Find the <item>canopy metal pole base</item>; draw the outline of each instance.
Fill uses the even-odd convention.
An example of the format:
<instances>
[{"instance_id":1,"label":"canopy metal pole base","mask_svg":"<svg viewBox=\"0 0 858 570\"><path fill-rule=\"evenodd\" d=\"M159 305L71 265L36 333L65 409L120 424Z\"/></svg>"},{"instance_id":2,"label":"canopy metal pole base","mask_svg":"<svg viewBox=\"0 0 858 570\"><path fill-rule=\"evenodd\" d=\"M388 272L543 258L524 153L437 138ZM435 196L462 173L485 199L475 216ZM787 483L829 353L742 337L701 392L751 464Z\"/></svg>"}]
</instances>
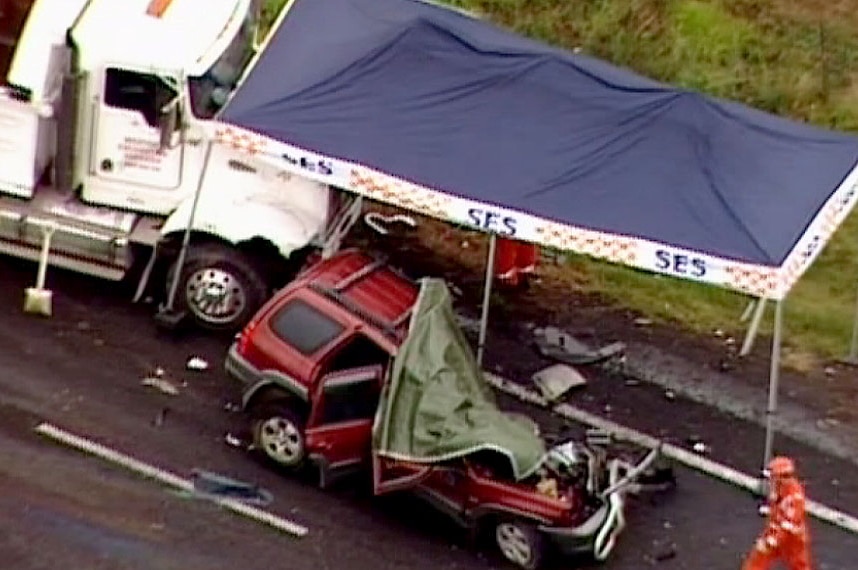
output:
<instances>
[{"instance_id":1,"label":"canopy metal pole base","mask_svg":"<svg viewBox=\"0 0 858 570\"><path fill-rule=\"evenodd\" d=\"M191 235L197 209L212 151L213 143L211 139L207 142L207 146L200 177L196 188L186 229L184 233L181 247L176 264L176 268L166 302L160 306L155 316L156 324L162 328L169 330L175 330L184 319L185 311L178 311L174 308L174 304L185 261L190 244Z\"/></svg>"},{"instance_id":2,"label":"canopy metal pole base","mask_svg":"<svg viewBox=\"0 0 858 570\"><path fill-rule=\"evenodd\" d=\"M763 463L763 469L766 468L773 455L774 430L774 423L777 412L780 363L781 356L782 332L782 310L783 300L778 300L775 308L774 331L770 367L770 376L768 402L766 413L766 426L765 445Z\"/></svg>"},{"instance_id":3,"label":"canopy metal pole base","mask_svg":"<svg viewBox=\"0 0 858 570\"><path fill-rule=\"evenodd\" d=\"M496 234L491 234L489 243L482 305L480 326L476 358L478 365L482 366L483 357L486 338L487 326L495 263L496 241Z\"/></svg>"}]
</instances>

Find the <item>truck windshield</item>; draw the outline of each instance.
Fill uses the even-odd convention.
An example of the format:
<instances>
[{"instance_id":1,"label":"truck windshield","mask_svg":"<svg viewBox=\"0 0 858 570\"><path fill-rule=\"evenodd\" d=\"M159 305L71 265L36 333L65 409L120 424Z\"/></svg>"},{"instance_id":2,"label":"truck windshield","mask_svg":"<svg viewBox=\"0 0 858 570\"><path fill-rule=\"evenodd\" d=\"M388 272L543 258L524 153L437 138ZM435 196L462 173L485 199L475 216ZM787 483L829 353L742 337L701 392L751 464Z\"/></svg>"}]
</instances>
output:
<instances>
[{"instance_id":1,"label":"truck windshield","mask_svg":"<svg viewBox=\"0 0 858 570\"><path fill-rule=\"evenodd\" d=\"M211 119L226 102L230 94L235 87L245 68L254 54L256 36L259 24L259 0L254 0L237 34L221 55L203 75L189 78L190 101L194 116L203 119Z\"/></svg>"}]
</instances>

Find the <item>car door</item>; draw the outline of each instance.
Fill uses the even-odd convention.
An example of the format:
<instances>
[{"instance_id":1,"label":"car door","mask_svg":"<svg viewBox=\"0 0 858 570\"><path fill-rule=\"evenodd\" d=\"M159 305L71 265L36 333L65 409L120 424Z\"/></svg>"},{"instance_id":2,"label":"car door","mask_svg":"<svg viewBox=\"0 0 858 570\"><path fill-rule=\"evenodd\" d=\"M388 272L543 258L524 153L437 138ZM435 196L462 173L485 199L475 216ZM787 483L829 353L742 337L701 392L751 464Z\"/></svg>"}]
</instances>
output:
<instances>
[{"instance_id":1,"label":"car door","mask_svg":"<svg viewBox=\"0 0 858 570\"><path fill-rule=\"evenodd\" d=\"M104 70L102 95L97 105L91 169L96 178L108 183L123 183L153 189L176 189L181 183L183 153L180 132L182 122L181 117L169 145L165 148L161 148L160 118L169 106L179 104L179 88L169 76L117 67L108 67Z\"/></svg>"},{"instance_id":2,"label":"car door","mask_svg":"<svg viewBox=\"0 0 858 570\"><path fill-rule=\"evenodd\" d=\"M372 426L380 395L382 366L366 366L329 373L321 378L316 388L315 404L311 414L306 433L308 450L323 457L327 468L332 475L341 470L358 467L370 458Z\"/></svg>"}]
</instances>

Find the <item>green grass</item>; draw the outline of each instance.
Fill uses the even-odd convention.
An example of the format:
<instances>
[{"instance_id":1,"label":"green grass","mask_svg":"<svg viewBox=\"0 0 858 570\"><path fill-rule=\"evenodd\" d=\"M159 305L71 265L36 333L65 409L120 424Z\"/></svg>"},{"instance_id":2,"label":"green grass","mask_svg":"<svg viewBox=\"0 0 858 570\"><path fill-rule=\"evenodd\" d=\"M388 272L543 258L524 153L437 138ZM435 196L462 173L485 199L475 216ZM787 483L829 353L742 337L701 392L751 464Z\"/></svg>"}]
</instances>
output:
<instances>
[{"instance_id":1,"label":"green grass","mask_svg":"<svg viewBox=\"0 0 858 570\"><path fill-rule=\"evenodd\" d=\"M657 79L739 101L771 112L835 129L858 132L858 0L542 0L446 0L451 4L471 10L490 20L529 36L569 48L576 48ZM853 214L792 292L785 306L785 338L797 368L810 357L827 358L842 356L848 350L858 281L858 220ZM652 275L579 257L570 257L574 270L584 274L584 286L661 321L677 322L691 330L703 332L718 329L741 335L740 317L748 298L712 287ZM268 15L273 15L286 0L268 0Z\"/></svg>"}]
</instances>

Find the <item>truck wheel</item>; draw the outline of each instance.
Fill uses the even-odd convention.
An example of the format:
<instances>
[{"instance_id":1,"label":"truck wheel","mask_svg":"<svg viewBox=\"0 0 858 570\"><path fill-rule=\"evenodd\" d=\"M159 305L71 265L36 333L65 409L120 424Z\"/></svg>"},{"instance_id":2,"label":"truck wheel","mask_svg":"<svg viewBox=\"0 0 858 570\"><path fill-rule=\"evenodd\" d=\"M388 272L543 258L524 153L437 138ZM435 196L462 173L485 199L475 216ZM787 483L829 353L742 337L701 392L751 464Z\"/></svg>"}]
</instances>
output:
<instances>
[{"instance_id":1,"label":"truck wheel","mask_svg":"<svg viewBox=\"0 0 858 570\"><path fill-rule=\"evenodd\" d=\"M238 330L248 321L267 298L269 290L266 280L261 272L247 256L234 249L217 244L198 244L189 247L174 302L177 309L188 312L201 327L211 330L234 332ZM176 270L176 261L167 274L167 289L168 295Z\"/></svg>"},{"instance_id":2,"label":"truck wheel","mask_svg":"<svg viewBox=\"0 0 858 570\"><path fill-rule=\"evenodd\" d=\"M495 528L495 542L500 552L506 560L525 570L535 570L540 567L544 554L544 543L543 538L534 525L521 520L511 519L506 519L498 522Z\"/></svg>"},{"instance_id":3,"label":"truck wheel","mask_svg":"<svg viewBox=\"0 0 858 570\"><path fill-rule=\"evenodd\" d=\"M267 404L252 412L253 418L253 445L268 458L280 467L295 470L302 466L306 455L304 428L304 423L297 414L284 405L278 404Z\"/></svg>"}]
</instances>

